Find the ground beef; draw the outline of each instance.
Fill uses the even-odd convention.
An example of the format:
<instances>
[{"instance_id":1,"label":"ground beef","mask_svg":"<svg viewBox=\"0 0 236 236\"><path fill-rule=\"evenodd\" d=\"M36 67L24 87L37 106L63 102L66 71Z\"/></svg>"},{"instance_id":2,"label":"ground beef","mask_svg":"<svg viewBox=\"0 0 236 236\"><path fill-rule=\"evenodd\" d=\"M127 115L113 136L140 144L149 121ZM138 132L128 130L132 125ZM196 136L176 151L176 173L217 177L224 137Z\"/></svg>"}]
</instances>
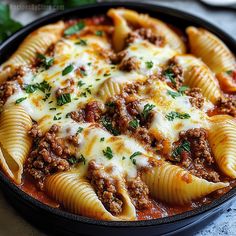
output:
<instances>
[{"instance_id":1,"label":"ground beef","mask_svg":"<svg viewBox=\"0 0 236 236\"><path fill-rule=\"evenodd\" d=\"M116 180L112 178L107 174L105 174L105 172L104 168L100 165L96 164L96 162L91 160L88 164L88 178L92 185L95 190L98 197L108 211L112 213L114 215L119 215L122 211L123 202L122 202L120 194L118 193L117 186L117 180Z\"/></svg>"},{"instance_id":2,"label":"ground beef","mask_svg":"<svg viewBox=\"0 0 236 236\"><path fill-rule=\"evenodd\" d=\"M69 169L70 165L68 158L75 154L71 152L66 143L62 138L58 138L56 135L60 128L56 125L53 125L48 132L43 135L41 131L38 129L35 123L29 133L33 138L34 142L33 147L30 153L26 163L26 173L30 174L38 183L39 188L43 190L43 184L44 178L48 175L55 173L59 171L65 171ZM74 137L69 137L70 142ZM78 146L78 141L77 144Z\"/></svg>"},{"instance_id":3,"label":"ground beef","mask_svg":"<svg viewBox=\"0 0 236 236\"><path fill-rule=\"evenodd\" d=\"M66 81L68 85L69 86L67 86L63 88L58 88L56 91L56 97L58 97L64 94L69 94L73 93L74 89L74 81L71 79L70 79Z\"/></svg>"},{"instance_id":4,"label":"ground beef","mask_svg":"<svg viewBox=\"0 0 236 236\"><path fill-rule=\"evenodd\" d=\"M123 58L127 55L127 51L125 50L121 51L117 53L114 52L110 50L104 49L103 49L99 52L101 56L105 59L107 63L118 64L122 61Z\"/></svg>"},{"instance_id":5,"label":"ground beef","mask_svg":"<svg viewBox=\"0 0 236 236\"><path fill-rule=\"evenodd\" d=\"M219 100L216 105L217 105L218 111L221 114L226 114L230 115L234 117L236 117L236 99L233 97L227 97L223 98L219 99Z\"/></svg>"},{"instance_id":6,"label":"ground beef","mask_svg":"<svg viewBox=\"0 0 236 236\"><path fill-rule=\"evenodd\" d=\"M177 89L178 90L183 84L184 79L183 76L183 70L182 68L175 59L170 59L166 68L167 69L164 69L161 76L160 77L161 80L168 80L166 81L170 82L170 86Z\"/></svg>"},{"instance_id":7,"label":"ground beef","mask_svg":"<svg viewBox=\"0 0 236 236\"><path fill-rule=\"evenodd\" d=\"M150 202L149 197L149 190L146 184L142 181L140 177L138 177L127 181L127 188L133 204L134 204L135 208L139 210L147 208Z\"/></svg>"},{"instance_id":8,"label":"ground beef","mask_svg":"<svg viewBox=\"0 0 236 236\"><path fill-rule=\"evenodd\" d=\"M119 66L119 68L120 70L130 72L130 71L139 69L139 62L137 58L135 57L130 57L126 59L124 58L121 62Z\"/></svg>"},{"instance_id":9,"label":"ground beef","mask_svg":"<svg viewBox=\"0 0 236 236\"><path fill-rule=\"evenodd\" d=\"M102 112L102 104L97 101L92 101L88 103L87 103L84 110L85 110L85 121L88 122L95 122L99 120L101 116Z\"/></svg>"},{"instance_id":10,"label":"ground beef","mask_svg":"<svg viewBox=\"0 0 236 236\"><path fill-rule=\"evenodd\" d=\"M103 105L97 101L92 101L88 103L87 103L85 107L77 111L70 112L69 115L71 118L77 122L84 122L82 121L91 122L96 122L101 119L100 118L103 110Z\"/></svg>"},{"instance_id":11,"label":"ground beef","mask_svg":"<svg viewBox=\"0 0 236 236\"><path fill-rule=\"evenodd\" d=\"M187 95L191 97L190 98L189 100L192 105L193 106L200 109L203 107L204 103L204 98L201 92L201 89L199 88L192 88L185 91L186 96Z\"/></svg>"},{"instance_id":12,"label":"ground beef","mask_svg":"<svg viewBox=\"0 0 236 236\"><path fill-rule=\"evenodd\" d=\"M16 91L16 87L14 82L10 81L8 81L4 82L4 83L0 85L0 105L4 105L6 101L8 98L9 97Z\"/></svg>"},{"instance_id":13,"label":"ground beef","mask_svg":"<svg viewBox=\"0 0 236 236\"><path fill-rule=\"evenodd\" d=\"M151 43L158 46L163 46L165 42L165 41L164 37L155 35L152 31L151 29L145 28L140 28L128 34L127 38L126 39L125 43L128 47L128 45L133 43L137 38L141 38L147 40Z\"/></svg>"},{"instance_id":14,"label":"ground beef","mask_svg":"<svg viewBox=\"0 0 236 236\"><path fill-rule=\"evenodd\" d=\"M216 182L220 181L220 177L218 173L216 171L215 161L211 151L207 137L208 137L207 131L205 129L201 128L193 128L195 129L190 129L186 131L180 132L180 142L178 142L178 145L184 141L188 141L190 144L190 153L186 150L182 150L180 154L180 161L179 166L183 167L196 176L206 179L210 181Z\"/></svg>"}]
</instances>

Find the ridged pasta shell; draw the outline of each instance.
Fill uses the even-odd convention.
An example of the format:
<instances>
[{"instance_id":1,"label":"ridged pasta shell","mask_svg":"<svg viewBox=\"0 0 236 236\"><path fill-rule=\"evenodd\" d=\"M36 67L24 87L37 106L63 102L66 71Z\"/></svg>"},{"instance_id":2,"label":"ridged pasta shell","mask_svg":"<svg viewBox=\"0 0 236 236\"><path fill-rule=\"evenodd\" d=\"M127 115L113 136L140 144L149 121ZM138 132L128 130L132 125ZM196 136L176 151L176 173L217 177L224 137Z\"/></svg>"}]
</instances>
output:
<instances>
[{"instance_id":1,"label":"ridged pasta shell","mask_svg":"<svg viewBox=\"0 0 236 236\"><path fill-rule=\"evenodd\" d=\"M26 158L30 150L31 144L31 139L28 135L28 132L32 125L31 117L26 113L22 107L18 106L11 106L5 109L1 114L0 119L0 164L3 169L8 176L14 180L17 184L21 184L21 177L23 170L23 165Z\"/></svg>"},{"instance_id":2,"label":"ridged pasta shell","mask_svg":"<svg viewBox=\"0 0 236 236\"><path fill-rule=\"evenodd\" d=\"M126 84L122 83L119 83L112 80L112 78L110 78L108 79L102 83L98 91L98 96L104 101L108 100L107 99L116 95L119 95L122 91Z\"/></svg>"},{"instance_id":3,"label":"ridged pasta shell","mask_svg":"<svg viewBox=\"0 0 236 236\"><path fill-rule=\"evenodd\" d=\"M212 125L211 129L209 131L209 142L217 163L221 171L228 176L232 178L236 178L236 122L232 117L224 115L215 116L211 117Z\"/></svg>"},{"instance_id":4,"label":"ridged pasta shell","mask_svg":"<svg viewBox=\"0 0 236 236\"><path fill-rule=\"evenodd\" d=\"M204 66L194 66L187 70L184 74L184 83L189 86L192 87L196 87L200 88L203 95L214 104L222 97L222 94L216 79L208 68Z\"/></svg>"},{"instance_id":5,"label":"ridged pasta shell","mask_svg":"<svg viewBox=\"0 0 236 236\"><path fill-rule=\"evenodd\" d=\"M111 17L114 23L114 27L115 26L113 35L112 40L113 46L116 52L120 51L124 48L125 44L125 40L127 37L129 32L131 32L131 30L127 24L127 23L124 18L123 18L118 14L117 13L115 9L110 9L107 14L108 14L109 17Z\"/></svg>"},{"instance_id":6,"label":"ridged pasta shell","mask_svg":"<svg viewBox=\"0 0 236 236\"><path fill-rule=\"evenodd\" d=\"M51 44L55 43L60 37L62 33L64 28L64 24L62 20L56 23L44 26L40 28L28 35L25 39L20 45L16 52L1 66L0 71L0 83L1 83L14 73L14 70L20 66L25 65L29 65L33 63L36 57L36 53L45 53L45 52ZM9 65L11 69L9 71Z\"/></svg>"},{"instance_id":7,"label":"ridged pasta shell","mask_svg":"<svg viewBox=\"0 0 236 236\"><path fill-rule=\"evenodd\" d=\"M198 57L202 58L202 59L209 67L213 72L218 73L230 70L234 70L236 67L236 63L235 58L233 55L224 43L217 37L205 29L193 27L191 26L192 27L188 27L186 31L188 35L189 39L190 47L192 53Z\"/></svg>"},{"instance_id":8,"label":"ridged pasta shell","mask_svg":"<svg viewBox=\"0 0 236 236\"><path fill-rule=\"evenodd\" d=\"M153 18L145 14L140 14L135 11L119 8L121 9L112 9L108 12L112 11L121 16L128 22L132 24L133 25L137 25L146 28L151 28L156 34L160 36L164 36L165 39L168 45L175 50L180 53L185 53L186 49L185 45L182 39L169 27L163 22L155 18Z\"/></svg>"},{"instance_id":9,"label":"ridged pasta shell","mask_svg":"<svg viewBox=\"0 0 236 236\"><path fill-rule=\"evenodd\" d=\"M45 187L48 194L64 206L65 208L73 213L78 214L85 216L103 220L134 220L136 216L135 209L130 200L127 194L122 193L124 205L123 211L120 216L114 216L109 212L105 208L102 203L98 198L95 192L90 183L86 179L79 176L79 174L71 172L63 172L51 176L46 179L45 183Z\"/></svg>"},{"instance_id":10,"label":"ridged pasta shell","mask_svg":"<svg viewBox=\"0 0 236 236\"><path fill-rule=\"evenodd\" d=\"M151 195L155 198L166 202L172 204L177 204L182 205L191 201L192 200L198 199L209 194L214 191L228 186L228 183L219 182L217 183L213 183L197 177L191 174L179 167L168 163L161 160L159 165L151 170L152 171L142 173L142 178L149 188Z\"/></svg>"}]
</instances>

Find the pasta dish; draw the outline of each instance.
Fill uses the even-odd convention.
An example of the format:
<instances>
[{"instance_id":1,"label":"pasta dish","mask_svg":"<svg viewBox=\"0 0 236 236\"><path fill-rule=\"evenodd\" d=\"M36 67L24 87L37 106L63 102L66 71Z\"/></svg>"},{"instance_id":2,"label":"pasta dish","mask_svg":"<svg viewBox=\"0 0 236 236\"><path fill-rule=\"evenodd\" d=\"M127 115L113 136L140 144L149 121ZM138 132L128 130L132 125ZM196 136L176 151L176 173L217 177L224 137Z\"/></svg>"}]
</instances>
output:
<instances>
[{"instance_id":1,"label":"pasta dish","mask_svg":"<svg viewBox=\"0 0 236 236\"><path fill-rule=\"evenodd\" d=\"M102 220L146 220L169 216L181 213L211 202L235 186L236 170L236 61L234 55L220 39L205 29L192 26L186 27L186 33L156 18L124 8L109 9L106 15L100 15L83 19L74 19L56 22L39 28L27 36L10 58L0 66L0 165L3 172L22 190L47 205L80 215Z\"/></svg>"}]
</instances>

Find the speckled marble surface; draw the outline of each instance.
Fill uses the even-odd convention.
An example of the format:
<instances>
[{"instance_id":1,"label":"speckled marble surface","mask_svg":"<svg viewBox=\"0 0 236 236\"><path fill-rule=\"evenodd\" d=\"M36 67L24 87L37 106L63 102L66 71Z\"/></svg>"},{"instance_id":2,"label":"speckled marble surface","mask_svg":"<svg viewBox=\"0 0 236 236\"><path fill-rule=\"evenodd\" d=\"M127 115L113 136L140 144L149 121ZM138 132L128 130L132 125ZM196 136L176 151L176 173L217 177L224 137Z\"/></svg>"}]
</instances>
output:
<instances>
[{"instance_id":1,"label":"speckled marble surface","mask_svg":"<svg viewBox=\"0 0 236 236\"><path fill-rule=\"evenodd\" d=\"M154 1L147 1L165 5L174 8L185 10L193 14L201 17L206 19L216 25L220 26L228 33L236 39L236 11L223 9L212 9L205 6L199 3L199 1L183 0L156 0ZM0 236L45 236L45 234L39 231L33 227L27 222L19 216L19 215L8 203L3 196L2 192L0 190ZM236 198L235 201L231 207L223 214L217 219L199 232L193 232L193 236L236 236ZM29 8L24 1L19 1L9 0L1 1L0 2L7 2L11 4L12 14L14 18L20 21L24 24L26 24L39 17L47 14L51 11L50 9L42 10L33 8L33 11L28 11Z\"/></svg>"}]
</instances>

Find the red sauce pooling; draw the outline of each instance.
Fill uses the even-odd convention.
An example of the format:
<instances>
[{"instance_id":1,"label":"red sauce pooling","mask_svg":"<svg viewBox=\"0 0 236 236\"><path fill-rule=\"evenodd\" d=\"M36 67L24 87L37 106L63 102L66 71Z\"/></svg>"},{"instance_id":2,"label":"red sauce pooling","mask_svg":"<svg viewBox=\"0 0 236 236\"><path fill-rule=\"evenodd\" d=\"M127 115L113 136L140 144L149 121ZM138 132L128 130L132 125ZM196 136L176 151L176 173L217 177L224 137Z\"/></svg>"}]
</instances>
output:
<instances>
[{"instance_id":1,"label":"red sauce pooling","mask_svg":"<svg viewBox=\"0 0 236 236\"><path fill-rule=\"evenodd\" d=\"M38 189L35 184L33 180L31 180L28 176L26 177L24 176L23 178L22 185L19 186L20 189L37 200L45 204L54 208L59 208L60 206L60 204L56 202L56 201L52 199L43 192Z\"/></svg>"}]
</instances>

